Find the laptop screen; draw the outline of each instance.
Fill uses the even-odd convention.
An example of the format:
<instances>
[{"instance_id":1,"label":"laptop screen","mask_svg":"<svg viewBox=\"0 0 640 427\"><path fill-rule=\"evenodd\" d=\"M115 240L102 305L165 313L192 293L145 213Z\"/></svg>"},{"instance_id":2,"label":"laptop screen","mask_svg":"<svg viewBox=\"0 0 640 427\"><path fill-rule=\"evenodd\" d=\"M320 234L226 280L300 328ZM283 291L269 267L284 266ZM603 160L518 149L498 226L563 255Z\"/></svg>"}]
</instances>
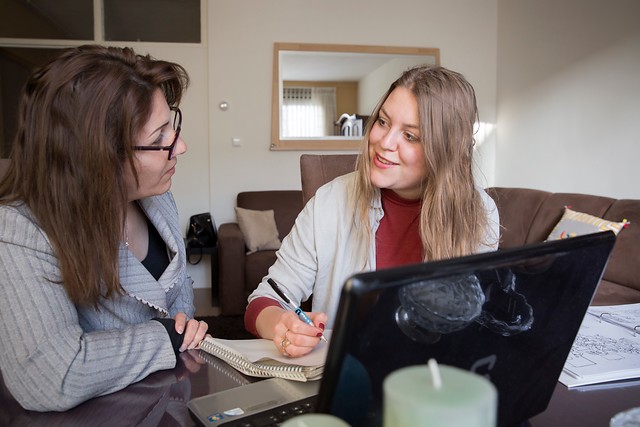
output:
<instances>
[{"instance_id":1,"label":"laptop screen","mask_svg":"<svg viewBox=\"0 0 640 427\"><path fill-rule=\"evenodd\" d=\"M353 427L382 425L382 383L387 375L398 368L426 363L434 357L439 363L459 367L488 377L498 389L498 426L514 426L541 412L546 408L580 325L602 275L615 240L613 233L607 232L448 260L358 274L351 277L343 288L323 379L320 387L317 410L341 417Z\"/></svg>"}]
</instances>

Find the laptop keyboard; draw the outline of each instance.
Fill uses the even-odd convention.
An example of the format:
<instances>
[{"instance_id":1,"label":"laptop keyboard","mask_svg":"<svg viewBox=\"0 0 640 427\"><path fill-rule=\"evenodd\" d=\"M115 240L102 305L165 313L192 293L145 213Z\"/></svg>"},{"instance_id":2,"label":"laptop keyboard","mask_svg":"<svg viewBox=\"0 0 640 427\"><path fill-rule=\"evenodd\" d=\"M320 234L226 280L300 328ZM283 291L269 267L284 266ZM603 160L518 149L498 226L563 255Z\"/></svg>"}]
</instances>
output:
<instances>
[{"instance_id":1,"label":"laptop keyboard","mask_svg":"<svg viewBox=\"0 0 640 427\"><path fill-rule=\"evenodd\" d=\"M269 409L265 411L225 423L220 427L264 427L279 426L288 419L298 415L313 412L317 399L317 394L307 398Z\"/></svg>"}]
</instances>

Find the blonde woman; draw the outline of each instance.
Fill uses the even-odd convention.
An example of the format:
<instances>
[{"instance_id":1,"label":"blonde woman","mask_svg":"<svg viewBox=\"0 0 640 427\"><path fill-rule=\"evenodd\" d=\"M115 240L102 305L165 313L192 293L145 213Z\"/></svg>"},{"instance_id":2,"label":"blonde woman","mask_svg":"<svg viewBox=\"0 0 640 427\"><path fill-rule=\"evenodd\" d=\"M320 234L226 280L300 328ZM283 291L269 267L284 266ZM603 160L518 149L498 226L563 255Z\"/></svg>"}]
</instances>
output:
<instances>
[{"instance_id":1,"label":"blonde woman","mask_svg":"<svg viewBox=\"0 0 640 427\"><path fill-rule=\"evenodd\" d=\"M391 85L371 115L355 171L336 179L320 188L300 214L277 254L277 260L256 290L250 295L245 320L245 328L257 335L272 340L281 353L294 357L306 354L318 343L325 327L332 328L342 286L346 278L355 273L465 255L497 249L499 232L498 211L492 199L475 184L472 172L473 130L478 117L474 90L462 75L441 67L421 66L407 71ZM312 326L302 322L297 315L281 305L281 300L266 282L270 277L298 304L313 295Z\"/></svg>"}]
</instances>

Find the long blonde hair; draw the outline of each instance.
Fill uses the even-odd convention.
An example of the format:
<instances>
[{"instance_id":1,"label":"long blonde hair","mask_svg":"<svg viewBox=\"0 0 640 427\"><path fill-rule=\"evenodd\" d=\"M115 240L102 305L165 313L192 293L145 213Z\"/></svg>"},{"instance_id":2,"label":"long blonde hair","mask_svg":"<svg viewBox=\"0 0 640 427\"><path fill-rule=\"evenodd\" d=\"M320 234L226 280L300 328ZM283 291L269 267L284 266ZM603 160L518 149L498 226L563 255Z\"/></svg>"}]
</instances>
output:
<instances>
[{"instance_id":1,"label":"long blonde hair","mask_svg":"<svg viewBox=\"0 0 640 427\"><path fill-rule=\"evenodd\" d=\"M101 296L109 297L121 291L119 276L119 244L124 223L127 200L125 165L129 164L136 178L133 147L137 142L139 133L151 115L153 94L160 88L170 106L177 106L188 83L188 77L184 68L176 64L135 54L132 49L88 45L63 50L57 57L34 72L27 82L20 102L17 132L13 143L11 167L0 184L0 203L25 203L50 241L60 264L61 278L45 278L62 284L73 303L84 305L95 305Z\"/></svg>"},{"instance_id":2,"label":"long blonde hair","mask_svg":"<svg viewBox=\"0 0 640 427\"><path fill-rule=\"evenodd\" d=\"M379 190L372 185L370 177L369 135L384 103L393 90L398 87L406 88L414 94L418 105L419 123L427 170L423 186L420 222L420 233L424 251L424 260L435 260L470 254L476 251L481 243L488 225L487 215L481 196L476 188L472 170L474 140L473 131L478 115L474 89L462 75L439 66L418 66L405 72L390 86L375 108L367 124L366 131L356 167L358 179L356 184L357 204L364 240L371 238L371 229L368 218L372 201Z\"/></svg>"}]
</instances>

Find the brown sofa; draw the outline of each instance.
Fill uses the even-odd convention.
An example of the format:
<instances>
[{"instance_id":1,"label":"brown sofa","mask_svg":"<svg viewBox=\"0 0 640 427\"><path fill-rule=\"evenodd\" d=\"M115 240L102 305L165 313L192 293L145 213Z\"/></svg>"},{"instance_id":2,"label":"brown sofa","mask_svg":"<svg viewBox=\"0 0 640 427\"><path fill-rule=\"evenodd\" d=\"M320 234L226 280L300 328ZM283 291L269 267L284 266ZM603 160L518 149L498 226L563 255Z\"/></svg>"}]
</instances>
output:
<instances>
[{"instance_id":1,"label":"brown sofa","mask_svg":"<svg viewBox=\"0 0 640 427\"><path fill-rule=\"evenodd\" d=\"M593 301L593 305L609 305L640 302L640 200L616 199L592 195L569 193L554 193L532 189L492 187L486 190L496 202L500 214L501 230L500 248L508 248L545 240L563 214L565 206L570 206L574 210L586 213L612 221L618 222L626 219L630 221L630 225L619 233L611 256L603 277Z\"/></svg>"},{"instance_id":2,"label":"brown sofa","mask_svg":"<svg viewBox=\"0 0 640 427\"><path fill-rule=\"evenodd\" d=\"M609 305L640 302L640 200L616 199L592 195L569 193L556 193L524 188L491 187L487 189L488 194L495 200L500 214L501 230L500 248L509 248L531 243L544 241L562 216L565 206L570 206L575 210L617 222L626 219L630 221L630 226L620 232L602 281L594 298L593 305ZM220 240L220 285L222 314L242 314L246 306L246 297L258 284L275 258L275 251L257 255L261 261L248 264L251 256L245 257L239 230L236 224L222 225L219 232ZM302 194L307 199L314 194L317 188L332 178L353 170L355 155L302 155L301 162ZM279 209L284 209L290 220L277 225L282 238L289 231L302 206L302 198L297 194L287 201L281 200L277 203ZM222 236L228 233L235 235L234 250L223 249ZM252 203L253 209L269 209ZM239 197L238 206L246 202ZM275 206L268 203L263 206Z\"/></svg>"},{"instance_id":3,"label":"brown sofa","mask_svg":"<svg viewBox=\"0 0 640 427\"><path fill-rule=\"evenodd\" d=\"M223 315L240 315L244 313L247 303L247 297L258 285L276 259L275 250L263 250L247 255L246 245L238 224L234 222L220 225L218 232L218 270L220 308ZM237 195L236 206L242 208L254 210L273 210L280 240L284 238L292 228L296 218L302 208L302 192L298 190L258 191L242 192Z\"/></svg>"},{"instance_id":4,"label":"brown sofa","mask_svg":"<svg viewBox=\"0 0 640 427\"><path fill-rule=\"evenodd\" d=\"M602 281L592 303L599 305L608 305L640 302L640 200L619 199L584 194L554 193L532 189L492 187L486 190L496 201L500 215L501 229L500 248L514 247L545 240L560 219L564 211L564 206L570 206L575 210L617 222L627 219L631 222L630 226L620 232ZM300 158L302 189L305 200L309 199L321 185L337 176L350 172L354 169L356 155L318 155L304 154Z\"/></svg>"}]
</instances>

